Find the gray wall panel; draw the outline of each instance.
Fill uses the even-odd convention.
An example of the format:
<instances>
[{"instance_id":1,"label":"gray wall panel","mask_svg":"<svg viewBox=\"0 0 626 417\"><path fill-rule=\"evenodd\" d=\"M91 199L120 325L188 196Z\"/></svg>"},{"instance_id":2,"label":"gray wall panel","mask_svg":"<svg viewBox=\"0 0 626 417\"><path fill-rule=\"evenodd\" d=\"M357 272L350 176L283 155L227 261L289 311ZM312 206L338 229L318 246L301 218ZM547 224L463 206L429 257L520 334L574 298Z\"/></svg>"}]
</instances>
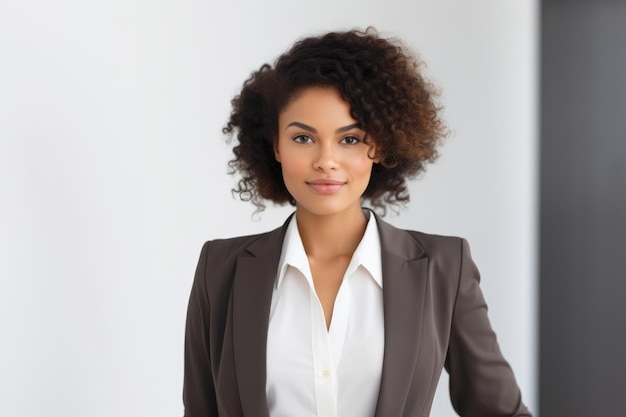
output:
<instances>
[{"instance_id":1,"label":"gray wall panel","mask_svg":"<svg viewBox=\"0 0 626 417\"><path fill-rule=\"evenodd\" d=\"M585 2L544 1L542 5L541 99L540 306L540 412L543 417L560 416L626 416L624 401L626 358L626 195L626 3L617 1Z\"/></svg>"}]
</instances>

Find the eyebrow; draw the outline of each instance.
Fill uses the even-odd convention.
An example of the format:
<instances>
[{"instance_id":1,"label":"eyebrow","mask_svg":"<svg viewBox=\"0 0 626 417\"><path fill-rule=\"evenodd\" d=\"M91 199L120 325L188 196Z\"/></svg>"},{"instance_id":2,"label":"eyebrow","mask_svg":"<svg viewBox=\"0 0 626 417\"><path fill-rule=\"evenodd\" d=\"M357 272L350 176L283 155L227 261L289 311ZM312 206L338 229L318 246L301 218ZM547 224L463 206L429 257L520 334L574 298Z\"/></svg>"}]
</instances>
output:
<instances>
[{"instance_id":1,"label":"eyebrow","mask_svg":"<svg viewBox=\"0 0 626 417\"><path fill-rule=\"evenodd\" d=\"M317 129L314 128L314 127L295 121L288 124L287 127L295 126L303 129L308 131L312 133L318 133ZM335 133L342 133L351 130L355 128L360 128L359 123L356 123L336 129Z\"/></svg>"}]
</instances>

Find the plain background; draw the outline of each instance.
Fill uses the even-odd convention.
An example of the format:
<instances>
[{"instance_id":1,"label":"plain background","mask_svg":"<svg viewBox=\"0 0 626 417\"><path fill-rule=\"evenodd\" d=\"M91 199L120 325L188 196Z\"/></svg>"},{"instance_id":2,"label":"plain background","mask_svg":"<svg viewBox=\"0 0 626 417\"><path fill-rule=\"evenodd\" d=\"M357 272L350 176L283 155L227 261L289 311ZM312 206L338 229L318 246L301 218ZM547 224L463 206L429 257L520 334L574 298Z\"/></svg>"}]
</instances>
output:
<instances>
[{"instance_id":1,"label":"plain background","mask_svg":"<svg viewBox=\"0 0 626 417\"><path fill-rule=\"evenodd\" d=\"M251 71L272 60L301 35L373 25L384 35L400 37L427 61L427 75L441 88L444 117L453 132L441 151L441 159L411 186L412 201L405 211L386 219L397 226L468 238L483 278L482 284L502 349L513 367L527 404L536 411L537 129L537 3L533 1L400 1L290 2L280 0L223 2L174 0L46 1L4 0L0 5L0 372L0 414L22 417L57 416L181 416L184 320L189 291L201 245L207 239L266 231L281 224L292 209L268 207L257 222L252 219L253 207L230 197L234 179L226 174L230 150L220 131L229 113L229 103ZM431 416L452 417L444 372Z\"/></svg>"}]
</instances>

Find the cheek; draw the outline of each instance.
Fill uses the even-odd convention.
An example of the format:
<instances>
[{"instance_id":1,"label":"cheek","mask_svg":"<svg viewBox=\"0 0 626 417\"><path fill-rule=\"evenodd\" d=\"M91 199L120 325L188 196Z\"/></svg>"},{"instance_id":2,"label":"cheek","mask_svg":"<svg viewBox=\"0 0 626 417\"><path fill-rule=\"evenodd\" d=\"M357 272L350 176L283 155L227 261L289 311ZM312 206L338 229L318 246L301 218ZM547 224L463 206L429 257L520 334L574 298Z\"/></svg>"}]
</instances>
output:
<instances>
[{"instance_id":1,"label":"cheek","mask_svg":"<svg viewBox=\"0 0 626 417\"><path fill-rule=\"evenodd\" d=\"M281 162L281 166L283 177L285 182L287 182L291 179L302 176L305 170L304 165L300 162L291 158L287 158L283 157Z\"/></svg>"},{"instance_id":2,"label":"cheek","mask_svg":"<svg viewBox=\"0 0 626 417\"><path fill-rule=\"evenodd\" d=\"M357 172L362 175L365 175L370 176L373 165L373 161L370 158L366 157L356 161L352 164L352 171Z\"/></svg>"}]
</instances>

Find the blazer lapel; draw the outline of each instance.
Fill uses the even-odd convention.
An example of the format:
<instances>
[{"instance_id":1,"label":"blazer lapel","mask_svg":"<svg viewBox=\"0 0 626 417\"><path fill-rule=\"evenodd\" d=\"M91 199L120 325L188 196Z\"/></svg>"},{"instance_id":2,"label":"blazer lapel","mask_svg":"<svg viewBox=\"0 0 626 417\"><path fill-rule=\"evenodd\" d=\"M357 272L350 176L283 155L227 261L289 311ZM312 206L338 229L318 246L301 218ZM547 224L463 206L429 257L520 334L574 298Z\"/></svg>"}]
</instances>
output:
<instances>
[{"instance_id":1,"label":"blazer lapel","mask_svg":"<svg viewBox=\"0 0 626 417\"><path fill-rule=\"evenodd\" d=\"M240 397L244 415L249 416L269 417L266 395L266 356L267 334L272 293L281 252L283 239L289 219L282 227L262 236L247 248L248 256L241 256L238 260L234 279L232 301L234 358Z\"/></svg>"},{"instance_id":2,"label":"blazer lapel","mask_svg":"<svg viewBox=\"0 0 626 417\"><path fill-rule=\"evenodd\" d=\"M385 345L381 385L375 417L400 417L407 398L419 352L423 312L428 276L427 272L428 258L424 250L408 232L398 229L377 218L381 240L382 256Z\"/></svg>"}]
</instances>

